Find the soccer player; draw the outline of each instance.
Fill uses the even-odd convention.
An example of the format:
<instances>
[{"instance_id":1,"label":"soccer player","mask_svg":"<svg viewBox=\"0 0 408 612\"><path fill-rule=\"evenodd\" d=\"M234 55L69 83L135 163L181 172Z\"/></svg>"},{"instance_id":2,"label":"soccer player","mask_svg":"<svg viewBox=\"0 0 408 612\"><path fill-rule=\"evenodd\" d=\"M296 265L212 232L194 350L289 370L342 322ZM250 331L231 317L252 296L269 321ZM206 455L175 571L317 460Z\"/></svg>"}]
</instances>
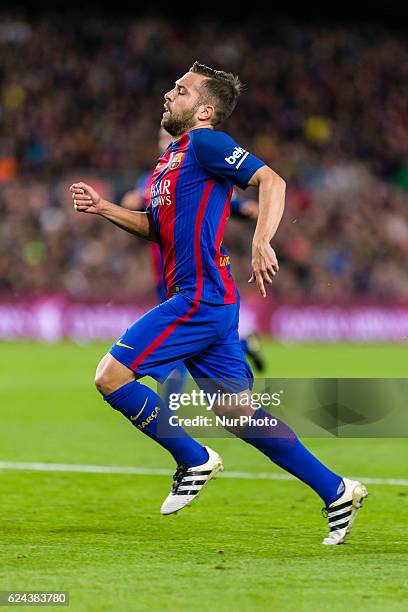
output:
<instances>
[{"instance_id":1,"label":"soccer player","mask_svg":"<svg viewBox=\"0 0 408 612\"><path fill-rule=\"evenodd\" d=\"M218 453L195 440L178 424L174 425L170 409L152 389L139 381L146 375L162 383L176 365L183 361L201 389L233 394L234 402L221 402L213 407L215 414L229 419L229 430L308 485L323 499L329 523L329 533L322 543L329 545L343 542L367 493L363 485L334 473L309 452L289 427L260 408L254 410L249 403L253 376L238 338L239 296L231 275L228 255L221 245L234 183L244 189L249 185L259 187L259 214L252 241L252 272L249 282L255 283L262 296L266 296L265 284L271 283L278 270L278 262L271 243L280 222L284 207L285 183L273 170L240 146L226 134L213 129L228 117L235 108L241 87L237 76L196 63L165 93L162 126L175 138L159 159L153 174L150 188L151 200L146 212L130 211L105 200L89 185L80 181L70 187L76 211L97 214L123 229L145 239L158 242L164 260L164 275L168 299L148 312L125 331L98 365L95 382L105 401L125 416L136 427L171 453L177 464L171 491L160 508L163 515L175 513L191 503L222 467L222 460ZM252 418L249 424L241 425L241 417Z\"/></svg>"}]
</instances>

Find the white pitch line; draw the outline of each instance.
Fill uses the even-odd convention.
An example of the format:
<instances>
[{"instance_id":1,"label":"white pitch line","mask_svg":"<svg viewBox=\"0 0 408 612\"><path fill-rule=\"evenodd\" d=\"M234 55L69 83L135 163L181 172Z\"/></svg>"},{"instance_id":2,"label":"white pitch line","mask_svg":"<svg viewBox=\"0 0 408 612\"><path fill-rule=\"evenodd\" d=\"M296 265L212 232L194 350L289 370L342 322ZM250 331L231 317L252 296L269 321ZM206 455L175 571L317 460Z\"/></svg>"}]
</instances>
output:
<instances>
[{"instance_id":1,"label":"white pitch line","mask_svg":"<svg viewBox=\"0 0 408 612\"><path fill-rule=\"evenodd\" d=\"M130 467L87 465L22 462L14 462L0 461L0 469L10 470L52 472L119 474L162 476L168 476L173 474L174 470L146 468ZM263 472L259 473L228 471L221 474L222 478L245 479L254 479L277 480L284 481L295 480L295 478L289 474L282 474L270 472ZM367 484L391 485L400 486L408 486L408 479L384 478L358 477L351 477L354 479L359 480Z\"/></svg>"}]
</instances>

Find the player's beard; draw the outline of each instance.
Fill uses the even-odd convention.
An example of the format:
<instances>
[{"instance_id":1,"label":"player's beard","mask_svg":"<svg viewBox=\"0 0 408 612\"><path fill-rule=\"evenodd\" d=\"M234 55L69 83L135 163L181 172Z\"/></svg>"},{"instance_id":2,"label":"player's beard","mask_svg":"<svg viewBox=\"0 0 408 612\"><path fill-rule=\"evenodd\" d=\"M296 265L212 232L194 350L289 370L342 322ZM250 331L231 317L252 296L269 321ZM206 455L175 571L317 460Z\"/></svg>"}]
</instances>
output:
<instances>
[{"instance_id":1,"label":"player's beard","mask_svg":"<svg viewBox=\"0 0 408 612\"><path fill-rule=\"evenodd\" d=\"M197 107L194 107L193 109L187 112L182 115L178 115L173 112L172 111L167 119L162 118L161 125L172 137L178 137L190 130L195 124L194 118L196 111Z\"/></svg>"}]
</instances>

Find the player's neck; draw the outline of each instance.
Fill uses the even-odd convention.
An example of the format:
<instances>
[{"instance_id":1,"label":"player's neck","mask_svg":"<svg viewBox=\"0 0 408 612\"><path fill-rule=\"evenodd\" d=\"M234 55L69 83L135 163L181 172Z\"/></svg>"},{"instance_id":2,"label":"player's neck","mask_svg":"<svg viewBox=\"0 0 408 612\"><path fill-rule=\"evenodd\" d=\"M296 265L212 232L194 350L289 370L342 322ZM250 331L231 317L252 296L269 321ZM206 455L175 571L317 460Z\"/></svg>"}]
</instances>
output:
<instances>
[{"instance_id":1,"label":"player's neck","mask_svg":"<svg viewBox=\"0 0 408 612\"><path fill-rule=\"evenodd\" d=\"M193 130L206 128L207 129L214 129L214 126L209 122L202 122L204 123L200 123L190 129L189 131L193 131Z\"/></svg>"},{"instance_id":2,"label":"player's neck","mask_svg":"<svg viewBox=\"0 0 408 612\"><path fill-rule=\"evenodd\" d=\"M175 137L175 140L179 140L183 136L188 133L194 130L201 129L209 129L213 130L214 126L210 123L200 123L190 128L185 132Z\"/></svg>"}]
</instances>

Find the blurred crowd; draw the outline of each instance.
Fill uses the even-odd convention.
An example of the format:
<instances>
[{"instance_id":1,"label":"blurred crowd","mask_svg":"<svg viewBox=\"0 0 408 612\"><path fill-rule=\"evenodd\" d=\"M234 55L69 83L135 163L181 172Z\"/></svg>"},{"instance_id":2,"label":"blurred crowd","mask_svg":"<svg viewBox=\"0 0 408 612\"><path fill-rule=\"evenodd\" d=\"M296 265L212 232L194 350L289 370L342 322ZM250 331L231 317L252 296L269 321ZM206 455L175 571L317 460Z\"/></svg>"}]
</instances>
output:
<instances>
[{"instance_id":1,"label":"blurred crowd","mask_svg":"<svg viewBox=\"0 0 408 612\"><path fill-rule=\"evenodd\" d=\"M297 25L289 22L236 24L228 26L207 20L183 26L154 19L121 19L46 17L30 21L0 15L0 292L22 296L59 292L83 299L137 299L152 293L153 282L146 245L100 219L73 213L67 189L71 179L93 178L107 196L117 200L157 158L157 136L164 94L195 60L238 73L247 86L238 107L223 129L277 170L287 180L288 192L286 215L274 242L282 268L273 289L275 297L292 303L308 300L319 303L359 300L399 302L408 300L408 49L400 35L375 27ZM232 220L224 242L232 256L232 269L242 292L247 291L253 222ZM239 196L254 197L250 191Z\"/></svg>"}]
</instances>

